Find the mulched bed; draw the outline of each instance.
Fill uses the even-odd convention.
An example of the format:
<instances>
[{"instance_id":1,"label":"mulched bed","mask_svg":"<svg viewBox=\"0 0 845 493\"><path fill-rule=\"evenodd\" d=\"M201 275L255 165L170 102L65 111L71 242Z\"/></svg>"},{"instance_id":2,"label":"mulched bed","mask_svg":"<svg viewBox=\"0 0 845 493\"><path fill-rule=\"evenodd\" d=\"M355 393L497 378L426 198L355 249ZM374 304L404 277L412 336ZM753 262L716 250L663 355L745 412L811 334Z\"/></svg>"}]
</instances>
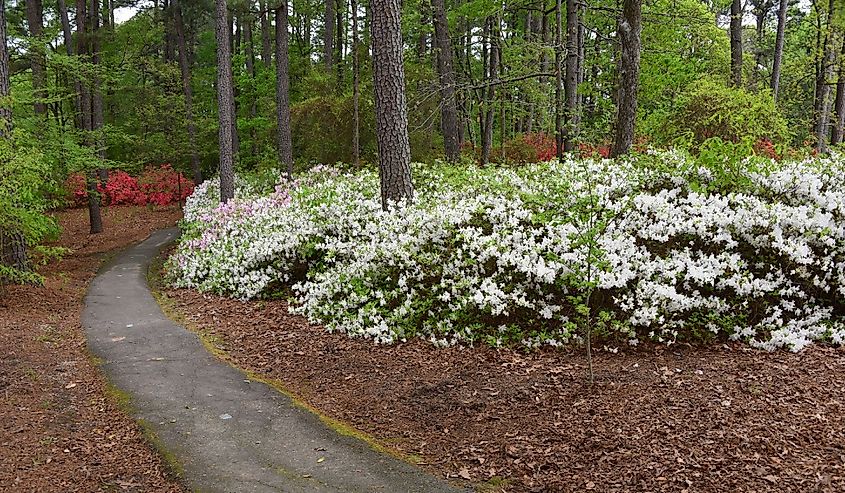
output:
<instances>
[{"instance_id":1,"label":"mulched bed","mask_svg":"<svg viewBox=\"0 0 845 493\"><path fill-rule=\"evenodd\" d=\"M623 348L616 354L602 349L595 358L597 381L592 387L585 379L586 359L579 349L547 350L532 353L483 347L438 349L421 340L387 347L330 333L288 314L286 302L242 302L185 290L166 290L169 303L194 329L211 336L234 364L277 380L314 407L373 436L383 444L418 460L433 473L487 487L483 491L524 492L578 491L767 492L845 492L845 350L816 347L799 354L762 352L737 344L695 348L691 346Z\"/></svg>"},{"instance_id":2,"label":"mulched bed","mask_svg":"<svg viewBox=\"0 0 845 493\"><path fill-rule=\"evenodd\" d=\"M111 251L123 248L146 237L152 231L175 223L182 216L178 208L154 209L131 207L111 207L103 210L105 232L99 235L88 235L87 210L81 209L57 213L63 232L57 244L72 249L73 253L42 268L41 272L46 278L45 286L0 286L0 424L0 491L43 492L92 492L96 491L175 492L187 491L169 476L166 465L146 441L137 423L120 410L116 396L110 395L105 381L88 355L80 319L83 296L98 267Z\"/></svg>"}]
</instances>

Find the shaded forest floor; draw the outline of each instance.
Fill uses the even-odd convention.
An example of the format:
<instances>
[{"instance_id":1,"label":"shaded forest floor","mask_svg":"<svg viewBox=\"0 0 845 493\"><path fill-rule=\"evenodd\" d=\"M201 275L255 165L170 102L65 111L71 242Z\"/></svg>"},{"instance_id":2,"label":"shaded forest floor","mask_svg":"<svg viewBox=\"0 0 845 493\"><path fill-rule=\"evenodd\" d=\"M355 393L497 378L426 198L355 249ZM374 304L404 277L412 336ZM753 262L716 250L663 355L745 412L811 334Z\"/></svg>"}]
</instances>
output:
<instances>
[{"instance_id":1,"label":"shaded forest floor","mask_svg":"<svg viewBox=\"0 0 845 493\"><path fill-rule=\"evenodd\" d=\"M0 491L79 492L109 491L160 492L185 491L180 484L169 478L165 463L144 438L144 433L137 423L121 410L121 396L109 387L87 352L80 317L84 293L100 265L110 254L144 238L154 230L173 225L182 215L178 208L109 207L103 210L105 232L99 235L88 235L87 209L65 210L56 215L64 231L56 244L74 250L69 255L40 269L46 279L44 287L8 286L0 288L0 451Z\"/></svg>"},{"instance_id":2,"label":"shaded forest floor","mask_svg":"<svg viewBox=\"0 0 845 493\"><path fill-rule=\"evenodd\" d=\"M165 290L166 304L220 350L235 365L277 381L313 407L360 430L436 474L473 483L482 491L527 492L575 491L772 492L845 492L845 349L814 347L799 354L762 352L737 344L703 348L681 346L600 351L595 358L597 381L592 387L585 381L586 359L580 350L547 350L531 353L482 347L437 349L421 340L388 347L327 332L289 314L285 302L243 302L181 290Z\"/></svg>"}]
</instances>

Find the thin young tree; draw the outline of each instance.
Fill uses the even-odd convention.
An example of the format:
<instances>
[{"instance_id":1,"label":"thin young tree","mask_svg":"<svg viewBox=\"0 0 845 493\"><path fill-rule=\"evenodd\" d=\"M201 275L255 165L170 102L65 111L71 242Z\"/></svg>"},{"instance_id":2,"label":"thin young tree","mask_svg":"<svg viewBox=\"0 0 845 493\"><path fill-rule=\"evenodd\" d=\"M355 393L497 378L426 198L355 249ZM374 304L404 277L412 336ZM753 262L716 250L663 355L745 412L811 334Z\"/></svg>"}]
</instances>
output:
<instances>
[{"instance_id":1,"label":"thin young tree","mask_svg":"<svg viewBox=\"0 0 845 493\"><path fill-rule=\"evenodd\" d=\"M835 34L834 30L835 0L830 0L827 15L827 29L823 46L822 67L820 71L815 106L818 110L815 116L815 126L816 148L821 152L828 152L828 142L830 114L830 88L836 62L836 51L833 46Z\"/></svg>"},{"instance_id":2,"label":"thin young tree","mask_svg":"<svg viewBox=\"0 0 845 493\"><path fill-rule=\"evenodd\" d=\"M327 73L331 73L334 66L334 49L335 27L336 18L335 17L335 0L324 0L325 8L323 38L323 62Z\"/></svg>"},{"instance_id":3,"label":"thin young tree","mask_svg":"<svg viewBox=\"0 0 845 493\"><path fill-rule=\"evenodd\" d=\"M577 122L579 113L578 102L579 58L580 49L578 45L579 41L579 13L577 0L566 0L566 12L567 16L566 29L566 76L564 84L564 91L566 100L565 107L566 124L563 139L564 151L571 152L575 146L575 139L578 133Z\"/></svg>"},{"instance_id":4,"label":"thin young tree","mask_svg":"<svg viewBox=\"0 0 845 493\"><path fill-rule=\"evenodd\" d=\"M484 166L489 163L493 140L494 113L494 109L496 90L496 81L499 71L499 55L498 42L499 36L498 23L498 19L491 16L487 18L487 37L489 37L489 59L486 76L487 80L486 95L484 98L484 106L482 136L482 153L481 162ZM504 121L500 123L504 126Z\"/></svg>"},{"instance_id":5,"label":"thin young tree","mask_svg":"<svg viewBox=\"0 0 845 493\"><path fill-rule=\"evenodd\" d=\"M291 129L291 120L289 94L288 23L289 14L288 9L288 0L281 0L275 12L275 44L276 66L277 140L279 160L286 168L288 181L292 179L293 163L293 155Z\"/></svg>"},{"instance_id":6,"label":"thin young tree","mask_svg":"<svg viewBox=\"0 0 845 493\"><path fill-rule=\"evenodd\" d=\"M642 0L623 0L622 16L619 21L618 28L618 38L621 44L621 58L618 85L617 110L614 139L610 156L615 157L627 154L632 146L635 134L635 123L637 111L637 96L640 64L641 42L641 16Z\"/></svg>"},{"instance_id":7,"label":"thin young tree","mask_svg":"<svg viewBox=\"0 0 845 493\"><path fill-rule=\"evenodd\" d=\"M182 85L185 102L185 114L191 157L191 165L194 183L199 185L203 180L197 144L197 132L193 112L193 92L191 82L191 73L183 16L179 0L171 0L171 7L173 11L173 21L178 51L178 60L180 68Z\"/></svg>"},{"instance_id":8,"label":"thin young tree","mask_svg":"<svg viewBox=\"0 0 845 493\"><path fill-rule=\"evenodd\" d=\"M233 138L234 114L233 80L230 45L231 25L228 18L227 0L215 0L215 33L217 45L217 91L219 127L218 131L220 190L220 200L223 204L234 198L234 155Z\"/></svg>"},{"instance_id":9,"label":"thin young tree","mask_svg":"<svg viewBox=\"0 0 845 493\"><path fill-rule=\"evenodd\" d=\"M558 159L562 158L564 150L564 142L562 96L563 84L562 80L563 76L563 67L562 60L563 56L562 31L562 0L556 0L555 7L555 44L554 49L555 61L555 125L556 155Z\"/></svg>"},{"instance_id":10,"label":"thin young tree","mask_svg":"<svg viewBox=\"0 0 845 493\"><path fill-rule=\"evenodd\" d=\"M781 70L784 48L785 28L787 17L788 0L780 0L778 15L778 19L776 39L771 80L771 84L772 94L775 101L777 100L779 91Z\"/></svg>"},{"instance_id":11,"label":"thin young tree","mask_svg":"<svg viewBox=\"0 0 845 493\"><path fill-rule=\"evenodd\" d=\"M403 44L401 30L401 0L371 0L370 4L372 40L372 50L375 102L377 140L382 207L386 210L392 202L404 199L411 200L413 195L410 165L410 153L403 59Z\"/></svg>"},{"instance_id":12,"label":"thin young tree","mask_svg":"<svg viewBox=\"0 0 845 493\"><path fill-rule=\"evenodd\" d=\"M102 217L100 207L100 199L97 187L99 177L96 171L89 171L86 175L86 181L87 199L89 215L90 233L97 234L103 231ZM79 104L80 114L78 119L85 144L93 148L96 144L92 138L93 123L92 106L92 92L90 84L82 83L80 87ZM88 9L85 0L76 0L77 48L76 52L78 56L89 57L91 53L88 24Z\"/></svg>"},{"instance_id":13,"label":"thin young tree","mask_svg":"<svg viewBox=\"0 0 845 493\"><path fill-rule=\"evenodd\" d=\"M456 162L460 156L460 136L461 128L458 117L456 98L455 76L453 65L453 52L444 0L432 0L434 30L435 34L437 66L439 76L441 99L441 125L444 141L444 147L446 159L451 162Z\"/></svg>"}]
</instances>

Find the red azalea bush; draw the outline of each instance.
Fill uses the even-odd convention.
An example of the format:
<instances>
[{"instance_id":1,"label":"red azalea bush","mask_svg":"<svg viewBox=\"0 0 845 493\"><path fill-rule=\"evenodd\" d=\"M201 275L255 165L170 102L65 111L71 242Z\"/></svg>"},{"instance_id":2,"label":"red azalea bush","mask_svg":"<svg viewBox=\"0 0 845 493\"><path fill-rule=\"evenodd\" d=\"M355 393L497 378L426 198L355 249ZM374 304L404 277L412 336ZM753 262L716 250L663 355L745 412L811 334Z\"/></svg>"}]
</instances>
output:
<instances>
[{"instance_id":1,"label":"red azalea bush","mask_svg":"<svg viewBox=\"0 0 845 493\"><path fill-rule=\"evenodd\" d=\"M175 171L170 164L164 164L158 167L148 166L138 178L133 177L124 171L118 170L109 172L109 177L105 187L99 182L97 188L105 205L155 205L164 206L179 202L190 196L194 188L193 182L180 173ZM85 178L82 173L74 173L67 178L65 186L69 193L72 206L83 206L87 204L87 196Z\"/></svg>"}]
</instances>

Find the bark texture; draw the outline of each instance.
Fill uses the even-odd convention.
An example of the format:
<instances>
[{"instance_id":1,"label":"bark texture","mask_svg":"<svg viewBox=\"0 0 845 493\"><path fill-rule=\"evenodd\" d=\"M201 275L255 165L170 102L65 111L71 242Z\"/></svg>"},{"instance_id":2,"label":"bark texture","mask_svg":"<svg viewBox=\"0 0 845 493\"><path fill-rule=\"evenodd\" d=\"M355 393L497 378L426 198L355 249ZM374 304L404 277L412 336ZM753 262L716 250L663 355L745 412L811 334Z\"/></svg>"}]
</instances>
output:
<instances>
[{"instance_id":1,"label":"bark texture","mask_svg":"<svg viewBox=\"0 0 845 493\"><path fill-rule=\"evenodd\" d=\"M286 167L288 180L292 179L293 157L289 92L289 60L288 51L289 47L288 32L288 0L282 0L275 12L275 18L276 40L275 44L276 54L276 67L277 75L276 79L277 127L277 143L280 162Z\"/></svg>"},{"instance_id":2,"label":"bark texture","mask_svg":"<svg viewBox=\"0 0 845 493\"><path fill-rule=\"evenodd\" d=\"M370 0L371 26L373 45L373 67L377 137L382 205L386 210L390 202L405 199L411 200L413 196L410 165L410 150L408 132L408 120L404 82L403 45L401 30L401 0Z\"/></svg>"},{"instance_id":3,"label":"bark texture","mask_svg":"<svg viewBox=\"0 0 845 493\"><path fill-rule=\"evenodd\" d=\"M219 131L219 163L220 185L220 200L223 204L234 197L234 160L233 137L234 113L233 81L230 46L231 26L228 17L226 0L215 0L215 31L217 46L217 88Z\"/></svg>"},{"instance_id":4,"label":"bark texture","mask_svg":"<svg viewBox=\"0 0 845 493\"><path fill-rule=\"evenodd\" d=\"M191 73L188 52L181 6L178 0L171 0L174 19L174 26L178 51L178 60L181 74L183 93L185 101L185 113L191 158L191 165L194 183L198 185L203 181L197 145L197 132L193 112L193 95L191 81Z\"/></svg>"},{"instance_id":5,"label":"bark texture","mask_svg":"<svg viewBox=\"0 0 845 493\"><path fill-rule=\"evenodd\" d=\"M614 141L611 152L612 157L628 154L633 143L635 132L635 123L637 108L637 95L640 64L641 40L641 14L642 0L624 0L622 16L618 28L618 37L621 43L621 57L617 105L617 112Z\"/></svg>"},{"instance_id":6,"label":"bark texture","mask_svg":"<svg viewBox=\"0 0 845 493\"><path fill-rule=\"evenodd\" d=\"M730 31L731 67L731 84L738 87L742 84L742 61L743 56L742 49L742 30L743 4L743 0L732 0L731 6Z\"/></svg>"},{"instance_id":7,"label":"bark texture","mask_svg":"<svg viewBox=\"0 0 845 493\"><path fill-rule=\"evenodd\" d=\"M441 103L441 125L444 141L444 147L446 159L451 162L456 162L460 156L460 137L461 127L459 123L456 98L455 77L453 62L453 51L446 14L444 0L432 0L434 30L437 50L437 65L440 83Z\"/></svg>"},{"instance_id":8,"label":"bark texture","mask_svg":"<svg viewBox=\"0 0 845 493\"><path fill-rule=\"evenodd\" d=\"M46 88L47 87L46 58L45 46L41 39L43 35L43 9L41 0L26 0L26 14L29 33L33 39L30 48L29 56L31 65L32 75L33 94L34 100L33 105L35 114L41 116L46 116L47 110L45 100L47 99Z\"/></svg>"}]
</instances>

